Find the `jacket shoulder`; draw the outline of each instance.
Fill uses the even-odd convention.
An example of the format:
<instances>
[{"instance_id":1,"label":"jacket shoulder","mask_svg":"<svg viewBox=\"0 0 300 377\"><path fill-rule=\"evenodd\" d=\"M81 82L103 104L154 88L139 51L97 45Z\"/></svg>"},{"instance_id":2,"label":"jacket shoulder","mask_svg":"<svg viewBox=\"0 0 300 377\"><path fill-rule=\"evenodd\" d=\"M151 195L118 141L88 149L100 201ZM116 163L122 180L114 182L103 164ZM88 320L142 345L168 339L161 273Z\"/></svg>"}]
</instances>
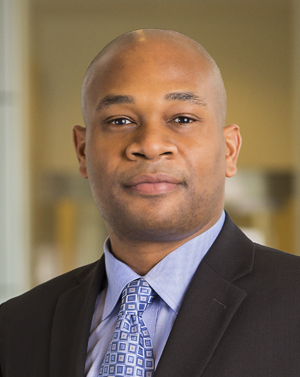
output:
<instances>
[{"instance_id":1,"label":"jacket shoulder","mask_svg":"<svg viewBox=\"0 0 300 377\"><path fill-rule=\"evenodd\" d=\"M290 289L294 287L300 293L300 257L286 252L258 244L255 244L255 254L253 272L258 276L263 276L266 281L272 282L273 286L277 285L284 289L288 287Z\"/></svg>"},{"instance_id":2,"label":"jacket shoulder","mask_svg":"<svg viewBox=\"0 0 300 377\"><path fill-rule=\"evenodd\" d=\"M0 317L0 328L4 321L3 317L9 321L16 316L20 315L24 317L27 314L41 313L45 312L54 311L57 300L60 295L81 283L84 279L88 279L94 272L100 262L98 261L78 268L63 274L35 287L28 291L1 304Z\"/></svg>"}]
</instances>

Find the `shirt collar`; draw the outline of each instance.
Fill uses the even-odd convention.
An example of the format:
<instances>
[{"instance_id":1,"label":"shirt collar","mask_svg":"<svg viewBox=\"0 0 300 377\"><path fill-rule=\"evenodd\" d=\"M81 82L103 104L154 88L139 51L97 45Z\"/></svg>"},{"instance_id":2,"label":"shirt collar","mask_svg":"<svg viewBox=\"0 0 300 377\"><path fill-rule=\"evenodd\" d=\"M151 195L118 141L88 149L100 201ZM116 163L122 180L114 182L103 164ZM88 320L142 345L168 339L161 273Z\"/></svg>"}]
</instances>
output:
<instances>
[{"instance_id":1,"label":"shirt collar","mask_svg":"<svg viewBox=\"0 0 300 377\"><path fill-rule=\"evenodd\" d=\"M219 220L210 229L182 245L169 254L156 265L143 277L166 303L177 315L187 288L198 266L218 235L223 225L225 218L224 210ZM124 287L132 280L140 278L140 276L124 263L116 259L109 251L109 237L105 242L104 246L105 262L108 281L107 293L103 313L103 320L109 316L117 303Z\"/></svg>"}]
</instances>

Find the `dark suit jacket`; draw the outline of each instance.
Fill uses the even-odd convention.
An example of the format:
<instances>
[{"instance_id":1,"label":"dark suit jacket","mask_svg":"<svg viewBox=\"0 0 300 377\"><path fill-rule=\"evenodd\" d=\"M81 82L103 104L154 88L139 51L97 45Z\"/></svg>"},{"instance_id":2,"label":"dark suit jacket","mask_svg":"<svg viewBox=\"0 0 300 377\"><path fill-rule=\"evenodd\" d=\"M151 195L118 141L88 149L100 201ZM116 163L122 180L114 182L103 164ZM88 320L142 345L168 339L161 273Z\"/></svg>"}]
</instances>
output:
<instances>
[{"instance_id":1,"label":"dark suit jacket","mask_svg":"<svg viewBox=\"0 0 300 377\"><path fill-rule=\"evenodd\" d=\"M154 376L156 377L300 377L300 258L252 243L233 223L227 216L223 229L215 242L199 266L189 287ZM2 305L0 312L0 357L1 377L83 377L89 332L96 297L105 279L104 261L102 257L98 262L75 270L35 288L29 292Z\"/></svg>"}]
</instances>

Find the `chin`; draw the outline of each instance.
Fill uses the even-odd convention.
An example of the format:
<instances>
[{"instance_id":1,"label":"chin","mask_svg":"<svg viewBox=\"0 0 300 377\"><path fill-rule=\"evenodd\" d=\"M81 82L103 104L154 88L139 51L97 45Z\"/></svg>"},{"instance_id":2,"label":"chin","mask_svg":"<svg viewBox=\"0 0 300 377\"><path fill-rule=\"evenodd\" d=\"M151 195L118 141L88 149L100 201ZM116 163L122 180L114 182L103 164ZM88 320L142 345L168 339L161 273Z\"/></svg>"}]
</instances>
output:
<instances>
[{"instance_id":1,"label":"chin","mask_svg":"<svg viewBox=\"0 0 300 377\"><path fill-rule=\"evenodd\" d=\"M184 221L179 215L168 218L165 216L161 217L158 215L152 218L142 218L140 215L133 218L128 218L124 221L120 222L121 217L117 220L108 224L110 229L120 238L125 238L137 241L150 242L169 242L184 239L198 232L199 228L201 229L201 222L187 221L189 220L185 217Z\"/></svg>"}]
</instances>

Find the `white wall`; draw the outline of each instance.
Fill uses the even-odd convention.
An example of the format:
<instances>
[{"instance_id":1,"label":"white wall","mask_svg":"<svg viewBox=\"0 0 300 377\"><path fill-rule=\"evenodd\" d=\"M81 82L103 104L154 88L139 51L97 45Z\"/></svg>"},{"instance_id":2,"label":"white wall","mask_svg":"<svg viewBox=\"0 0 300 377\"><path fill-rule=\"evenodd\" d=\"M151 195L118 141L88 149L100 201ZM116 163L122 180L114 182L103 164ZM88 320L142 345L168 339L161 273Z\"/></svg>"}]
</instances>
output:
<instances>
[{"instance_id":1,"label":"white wall","mask_svg":"<svg viewBox=\"0 0 300 377\"><path fill-rule=\"evenodd\" d=\"M24 49L26 42L23 28L26 17L26 1L8 0L0 0L0 120L0 232L0 302L23 291L28 285L28 254L28 231L27 227L29 216L27 211L28 205L27 165L26 150L27 141L26 128L26 106L24 92L25 77L23 73L26 66L25 61Z\"/></svg>"}]
</instances>

